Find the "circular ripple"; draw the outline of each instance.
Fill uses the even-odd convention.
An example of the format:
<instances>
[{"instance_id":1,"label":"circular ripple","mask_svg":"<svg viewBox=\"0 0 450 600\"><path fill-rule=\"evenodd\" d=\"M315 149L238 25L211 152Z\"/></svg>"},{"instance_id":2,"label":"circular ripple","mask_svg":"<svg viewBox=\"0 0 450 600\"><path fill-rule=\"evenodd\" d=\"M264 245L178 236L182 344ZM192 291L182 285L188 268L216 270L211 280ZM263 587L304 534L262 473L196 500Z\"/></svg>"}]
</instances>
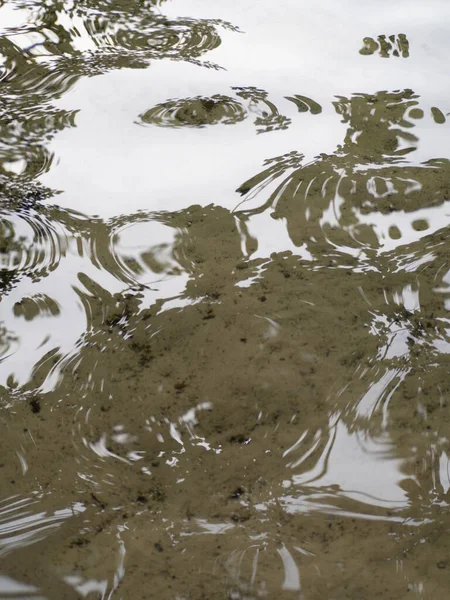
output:
<instances>
[{"instance_id":1,"label":"circular ripple","mask_svg":"<svg viewBox=\"0 0 450 600\"><path fill-rule=\"evenodd\" d=\"M162 127L201 127L220 123L227 124L234 124L243 120L246 116L245 108L237 101L227 96L217 94L210 97L204 97L200 96L175 100L171 100L157 105L140 116L140 120L144 124L161 126Z\"/></svg>"},{"instance_id":2,"label":"circular ripple","mask_svg":"<svg viewBox=\"0 0 450 600\"><path fill-rule=\"evenodd\" d=\"M182 272L182 268L174 258L173 251L177 230L154 219L143 216L131 224L118 223L113 225L110 236L108 252L96 247L96 255L110 256L110 264L102 264L103 268L109 270L114 276L123 281L133 284L147 283L153 281L159 281L172 276L179 276Z\"/></svg>"},{"instance_id":3,"label":"circular ripple","mask_svg":"<svg viewBox=\"0 0 450 600\"><path fill-rule=\"evenodd\" d=\"M93 20L86 18L85 23L90 35L98 46L122 48L128 51L147 51L167 57L184 58L198 57L206 52L217 48L222 42L217 30L217 25L223 25L219 22L206 20L186 19L180 19L170 20L161 15L142 16L138 15L130 18L130 15L123 15L119 23L112 25L109 17L98 17Z\"/></svg>"},{"instance_id":4,"label":"circular ripple","mask_svg":"<svg viewBox=\"0 0 450 600\"><path fill-rule=\"evenodd\" d=\"M23 209L18 211L6 210L0 211L0 268L3 278L8 279L8 275L15 276L26 275L36 280L46 276L58 266L62 256L66 253L68 242L66 233L53 222L49 220L45 214L38 213L36 209Z\"/></svg>"}]
</instances>

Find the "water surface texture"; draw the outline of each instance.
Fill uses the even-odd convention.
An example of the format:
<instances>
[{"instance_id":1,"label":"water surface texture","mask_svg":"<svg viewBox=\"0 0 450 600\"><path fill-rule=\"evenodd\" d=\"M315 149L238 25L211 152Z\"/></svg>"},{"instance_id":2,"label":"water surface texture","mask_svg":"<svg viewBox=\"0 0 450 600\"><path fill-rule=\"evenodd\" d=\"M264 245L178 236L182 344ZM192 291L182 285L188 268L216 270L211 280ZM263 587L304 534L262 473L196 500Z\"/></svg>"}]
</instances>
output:
<instances>
[{"instance_id":1,"label":"water surface texture","mask_svg":"<svg viewBox=\"0 0 450 600\"><path fill-rule=\"evenodd\" d=\"M446 0L319 1L156 0L0 1L0 599L295 600L446 599L450 588L450 39L450 3Z\"/></svg>"}]
</instances>

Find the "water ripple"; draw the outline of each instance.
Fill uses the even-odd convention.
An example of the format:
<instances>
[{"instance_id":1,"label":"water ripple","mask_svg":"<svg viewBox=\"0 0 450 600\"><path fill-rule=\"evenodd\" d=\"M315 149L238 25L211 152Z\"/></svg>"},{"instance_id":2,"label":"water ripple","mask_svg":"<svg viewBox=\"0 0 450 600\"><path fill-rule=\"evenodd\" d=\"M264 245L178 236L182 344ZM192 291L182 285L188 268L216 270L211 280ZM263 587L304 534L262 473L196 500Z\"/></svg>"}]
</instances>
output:
<instances>
[{"instance_id":1,"label":"water ripple","mask_svg":"<svg viewBox=\"0 0 450 600\"><path fill-rule=\"evenodd\" d=\"M0 251L0 263L4 272L28 276L32 281L37 281L56 269L67 251L68 245L67 235L61 227L41 212L34 209L11 210L1 209L0 214L0 237L2 244Z\"/></svg>"},{"instance_id":2,"label":"water ripple","mask_svg":"<svg viewBox=\"0 0 450 600\"><path fill-rule=\"evenodd\" d=\"M0 556L4 557L15 549L44 540L56 528L60 526L67 519L78 513L83 512L84 508L78 503L67 509L57 510L50 514L45 511L36 512L41 499L37 493L34 497L26 497L14 496L0 501Z\"/></svg>"},{"instance_id":3,"label":"water ripple","mask_svg":"<svg viewBox=\"0 0 450 600\"><path fill-rule=\"evenodd\" d=\"M208 97L201 97L201 96L176 100L170 100L154 107L139 116L142 124L157 125L163 127L201 127L208 125L221 123L226 124L234 124L245 119L246 114L245 110L241 104L232 98L218 94Z\"/></svg>"}]
</instances>

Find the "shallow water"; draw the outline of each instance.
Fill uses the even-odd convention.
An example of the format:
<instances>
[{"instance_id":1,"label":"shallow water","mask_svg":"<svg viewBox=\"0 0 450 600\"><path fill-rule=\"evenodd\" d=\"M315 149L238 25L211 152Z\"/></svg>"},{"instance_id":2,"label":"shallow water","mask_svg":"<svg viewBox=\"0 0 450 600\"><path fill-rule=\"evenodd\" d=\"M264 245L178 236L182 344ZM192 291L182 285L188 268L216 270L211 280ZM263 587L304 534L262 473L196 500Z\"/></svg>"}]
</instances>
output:
<instances>
[{"instance_id":1,"label":"shallow water","mask_svg":"<svg viewBox=\"0 0 450 600\"><path fill-rule=\"evenodd\" d=\"M346 0L259 2L176 0L49 2L17 0L0 3L0 195L0 598L55 599L365 599L448 598L450 562L450 312L450 137L449 2L390 0L367 5Z\"/></svg>"}]
</instances>

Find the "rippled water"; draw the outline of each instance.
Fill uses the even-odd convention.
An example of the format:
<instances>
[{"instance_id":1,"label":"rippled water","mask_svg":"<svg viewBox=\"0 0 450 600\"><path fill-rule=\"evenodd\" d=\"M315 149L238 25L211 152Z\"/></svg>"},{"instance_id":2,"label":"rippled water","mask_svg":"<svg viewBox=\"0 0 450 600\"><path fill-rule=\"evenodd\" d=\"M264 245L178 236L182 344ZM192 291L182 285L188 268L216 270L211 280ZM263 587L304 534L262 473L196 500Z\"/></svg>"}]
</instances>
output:
<instances>
[{"instance_id":1,"label":"rippled water","mask_svg":"<svg viewBox=\"0 0 450 600\"><path fill-rule=\"evenodd\" d=\"M358 3L347 0L255 2L184 0L83 0L79 2L14 0L0 3L0 419L0 598L81 599L249 600L258 598L309 600L448 598L450 563L450 144L449 3L443 0Z\"/></svg>"}]
</instances>

